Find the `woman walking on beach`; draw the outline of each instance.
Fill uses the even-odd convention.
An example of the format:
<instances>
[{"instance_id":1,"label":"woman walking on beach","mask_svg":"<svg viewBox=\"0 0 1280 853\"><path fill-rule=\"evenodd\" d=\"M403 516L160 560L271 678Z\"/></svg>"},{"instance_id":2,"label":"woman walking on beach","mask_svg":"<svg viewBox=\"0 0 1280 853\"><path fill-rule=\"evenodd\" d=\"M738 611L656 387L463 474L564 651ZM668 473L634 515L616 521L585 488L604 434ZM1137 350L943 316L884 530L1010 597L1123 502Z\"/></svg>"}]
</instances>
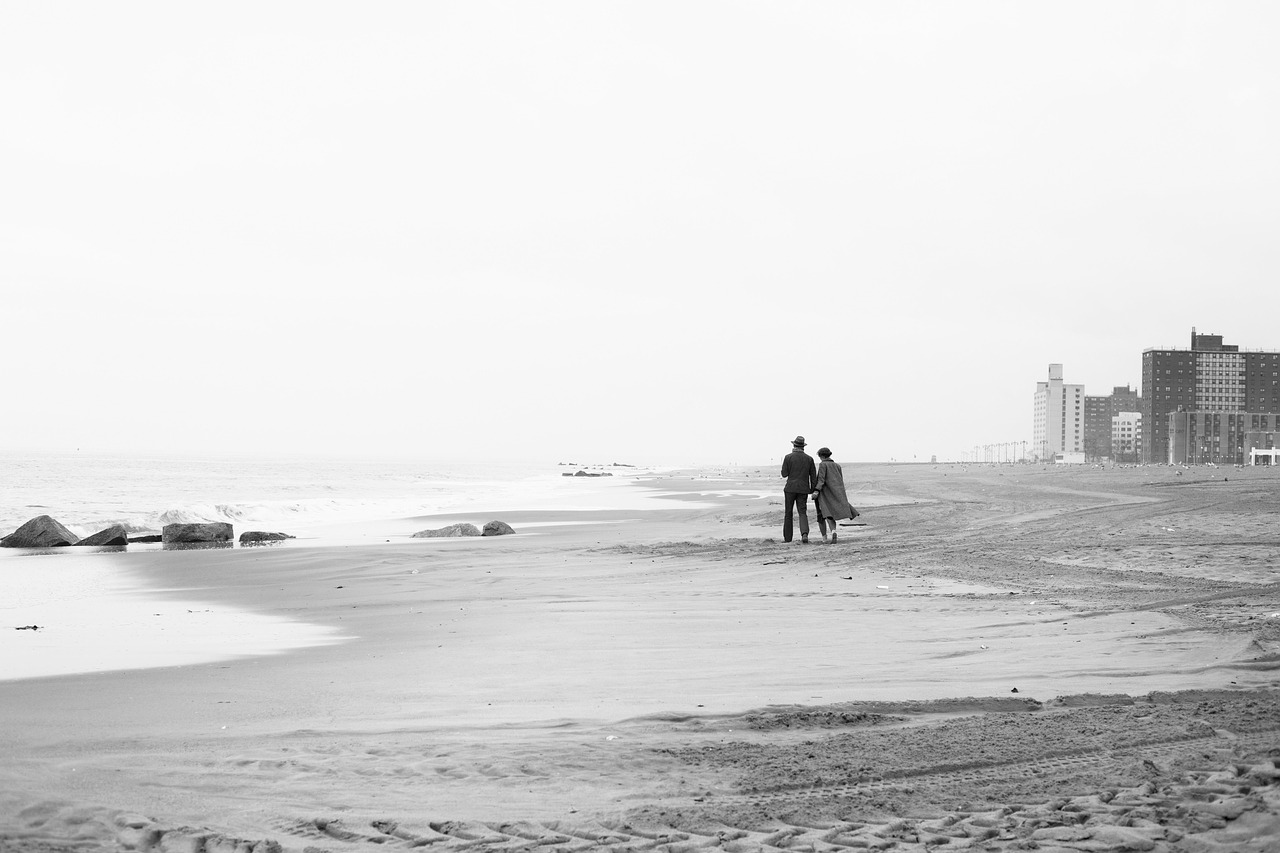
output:
<instances>
[{"instance_id":1,"label":"woman walking on beach","mask_svg":"<svg viewBox=\"0 0 1280 853\"><path fill-rule=\"evenodd\" d=\"M849 503L844 484L841 465L832 460L832 451L824 446L817 451L820 461L817 471L817 483L814 492L819 527L824 543L835 543L837 539L836 519L855 518L860 514ZM831 534L828 539L828 526Z\"/></svg>"}]
</instances>

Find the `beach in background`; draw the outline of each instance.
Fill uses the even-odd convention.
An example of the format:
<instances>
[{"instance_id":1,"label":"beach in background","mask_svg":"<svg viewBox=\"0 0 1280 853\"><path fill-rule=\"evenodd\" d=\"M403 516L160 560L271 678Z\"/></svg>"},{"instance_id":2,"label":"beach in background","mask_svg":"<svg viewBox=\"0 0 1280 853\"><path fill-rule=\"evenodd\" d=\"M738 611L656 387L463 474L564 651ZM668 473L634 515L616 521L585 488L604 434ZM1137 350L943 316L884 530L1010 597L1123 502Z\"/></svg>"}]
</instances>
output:
<instances>
[{"instance_id":1,"label":"beach in background","mask_svg":"<svg viewBox=\"0 0 1280 853\"><path fill-rule=\"evenodd\" d=\"M781 543L781 482L774 465L618 472L618 477L567 477L553 464L516 483L529 497L467 482L464 502L429 491L407 515L347 517L284 546L3 554L0 574L28 591L5 602L2 659L31 661L1 682L0 850L369 850L400 846L503 849L531 844L587 849L672 843L717 847L729 833L746 849L776 849L777 832L820 850L837 827L850 847L897 843L948 827L1011 849L1042 829L1052 802L1079 801L1099 825L1133 831L1110 801L1143 795L1154 765L1174 801L1229 767L1263 768L1279 734L1280 603L1272 523L1278 475L1268 469L1072 468L1066 466L846 465L851 501L864 512L834 546ZM1252 778L1207 799L1248 805L1217 826L1153 822L1140 838L1165 846L1091 849L1172 849L1168 826L1208 839L1278 813L1272 783ZM71 646L109 648L128 637L137 648L79 675L39 670L43 644L71 634L89 624ZM189 495L123 510L142 516L198 506L281 506L277 492ZM515 535L419 540L413 530L505 519ZM349 501L359 506L414 506L408 490ZM41 584L65 600L42 616ZM1249 824L1253 836L1280 839L1266 824ZM84 581L62 584L61 566Z\"/></svg>"}]
</instances>

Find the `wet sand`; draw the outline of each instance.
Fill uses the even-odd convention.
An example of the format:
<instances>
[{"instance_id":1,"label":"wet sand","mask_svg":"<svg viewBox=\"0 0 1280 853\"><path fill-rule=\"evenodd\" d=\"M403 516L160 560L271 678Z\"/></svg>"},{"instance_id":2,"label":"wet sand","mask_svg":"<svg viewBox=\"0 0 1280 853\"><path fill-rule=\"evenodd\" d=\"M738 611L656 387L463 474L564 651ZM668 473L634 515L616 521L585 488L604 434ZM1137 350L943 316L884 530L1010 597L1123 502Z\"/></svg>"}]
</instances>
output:
<instances>
[{"instance_id":1,"label":"wet sand","mask_svg":"<svg viewBox=\"0 0 1280 853\"><path fill-rule=\"evenodd\" d=\"M383 541L346 546L118 554L127 571L173 597L329 627L348 639L335 644L193 665L0 682L0 850L367 850L392 848L725 849L946 849L1269 850L1280 844L1276 755L1280 755L1280 536L1274 531L1280 475L1268 470L847 465L846 478L865 525L842 528L838 545L781 543L779 481L771 467L698 472L635 485L687 498L668 510L502 513L521 535L488 539ZM423 528L471 518L419 519Z\"/></svg>"}]
</instances>

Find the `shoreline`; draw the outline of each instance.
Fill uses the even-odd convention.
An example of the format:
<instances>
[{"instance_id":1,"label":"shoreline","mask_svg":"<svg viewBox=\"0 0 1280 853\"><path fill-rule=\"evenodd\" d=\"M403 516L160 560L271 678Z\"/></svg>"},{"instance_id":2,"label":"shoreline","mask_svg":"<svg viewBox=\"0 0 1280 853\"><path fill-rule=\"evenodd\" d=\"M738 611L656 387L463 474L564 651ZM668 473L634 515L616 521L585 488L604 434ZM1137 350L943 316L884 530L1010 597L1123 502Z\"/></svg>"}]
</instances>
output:
<instances>
[{"instance_id":1,"label":"shoreline","mask_svg":"<svg viewBox=\"0 0 1280 853\"><path fill-rule=\"evenodd\" d=\"M412 538L414 532L459 521L473 521L485 513L461 511L391 519L328 524L313 534L275 542L244 544L236 541L174 547L156 543L136 543L123 547L0 549L1 626L32 632L23 636L0 632L0 682L124 670L172 667L286 653L304 648L347 641L340 628L279 615L279 607L264 612L261 598L243 596L226 606L216 584L171 588L164 565L177 565L191 554L253 553L255 561L277 551L371 548L396 545L448 548L453 539ZM663 495L619 495L614 485L576 484L574 498L582 504L606 504L609 508L579 509L556 506L558 496L550 498L554 508L488 511L519 524L515 537L543 536L556 528L632 523L647 512L662 512ZM50 587L50 570L56 573L56 586Z\"/></svg>"}]
</instances>

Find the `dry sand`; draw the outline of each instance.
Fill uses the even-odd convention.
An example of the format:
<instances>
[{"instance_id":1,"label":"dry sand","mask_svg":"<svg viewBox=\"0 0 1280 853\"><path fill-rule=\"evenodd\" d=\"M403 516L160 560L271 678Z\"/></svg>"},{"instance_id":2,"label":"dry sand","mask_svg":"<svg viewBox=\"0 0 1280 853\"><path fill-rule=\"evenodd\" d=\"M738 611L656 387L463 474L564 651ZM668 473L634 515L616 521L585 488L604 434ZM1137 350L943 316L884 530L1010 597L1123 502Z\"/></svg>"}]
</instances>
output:
<instances>
[{"instance_id":1,"label":"dry sand","mask_svg":"<svg viewBox=\"0 0 1280 853\"><path fill-rule=\"evenodd\" d=\"M1266 851L1280 848L1280 585L1276 513L1280 471L1235 469L979 467L847 465L846 478L863 517L831 546L780 543L780 483L771 467L672 477L644 485L688 497L679 508L638 512L504 513L511 525L568 521L506 538L118 555L121 565L181 600L254 610L336 628L352 639L338 644L198 665L0 682L0 851L354 851L382 849L878 849ZM422 519L422 528L475 518Z\"/></svg>"}]
</instances>

